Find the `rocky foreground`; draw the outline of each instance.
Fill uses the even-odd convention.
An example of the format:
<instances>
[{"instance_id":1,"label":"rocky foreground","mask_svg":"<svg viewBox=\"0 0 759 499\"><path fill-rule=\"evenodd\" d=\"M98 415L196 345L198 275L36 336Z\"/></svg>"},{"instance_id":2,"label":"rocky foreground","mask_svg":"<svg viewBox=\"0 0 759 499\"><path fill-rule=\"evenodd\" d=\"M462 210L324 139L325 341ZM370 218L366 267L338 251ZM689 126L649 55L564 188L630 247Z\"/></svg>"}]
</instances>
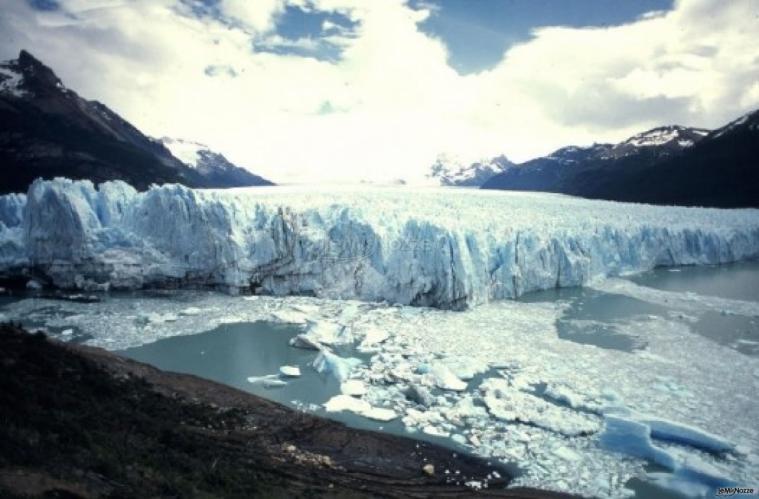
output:
<instances>
[{"instance_id":1,"label":"rocky foreground","mask_svg":"<svg viewBox=\"0 0 759 499\"><path fill-rule=\"evenodd\" d=\"M60 343L11 325L1 325L0 336L0 497L54 497L77 498L120 497L465 497L562 497L556 494L524 489L503 490L508 481L507 471L473 457L453 453L448 449L389 435L351 429L339 423L292 410L252 395L192 376L164 372L98 349ZM487 489L476 491L464 484L469 480L489 484Z\"/></svg>"}]
</instances>

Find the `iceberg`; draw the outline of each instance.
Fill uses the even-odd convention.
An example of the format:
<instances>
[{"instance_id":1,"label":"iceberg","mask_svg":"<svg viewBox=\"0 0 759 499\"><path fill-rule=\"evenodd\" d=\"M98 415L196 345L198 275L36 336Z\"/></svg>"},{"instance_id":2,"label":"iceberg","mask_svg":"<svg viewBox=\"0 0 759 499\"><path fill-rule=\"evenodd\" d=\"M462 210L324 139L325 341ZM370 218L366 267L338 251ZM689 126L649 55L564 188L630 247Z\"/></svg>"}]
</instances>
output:
<instances>
[{"instance_id":1,"label":"iceberg","mask_svg":"<svg viewBox=\"0 0 759 499\"><path fill-rule=\"evenodd\" d=\"M652 418L642 420L619 414L607 414L605 418L605 428L600 440L602 446L610 450L641 458L657 464L668 470L670 473L658 472L649 474L648 479L658 486L679 492L689 497L704 497L715 493L719 488L738 485L725 472L696 455L681 455L673 449L666 449L655 444L652 439L693 446L711 452L724 452L734 449L731 443L696 428L669 421Z\"/></svg>"},{"instance_id":2,"label":"iceberg","mask_svg":"<svg viewBox=\"0 0 759 499\"><path fill-rule=\"evenodd\" d=\"M134 289L144 287L217 287L236 293L299 295L460 309L537 290L587 284L597 278L647 270L657 266L725 263L759 256L759 209L725 210L641 205L581 199L556 194L489 191L360 187L305 188L275 187L221 190L195 190L169 183L139 193L122 181L107 182L95 187L91 182L60 179L34 181L26 195L0 195L0 272L7 274L31 269L52 286L76 289Z\"/></svg>"},{"instance_id":3,"label":"iceberg","mask_svg":"<svg viewBox=\"0 0 759 499\"><path fill-rule=\"evenodd\" d=\"M331 374L341 383L347 381L352 370L361 363L361 359L351 358L343 358L323 348L311 365L319 374Z\"/></svg>"},{"instance_id":4,"label":"iceberg","mask_svg":"<svg viewBox=\"0 0 759 499\"><path fill-rule=\"evenodd\" d=\"M326 412L339 412L346 411L353 412L369 419L380 421L390 421L397 418L397 414L393 411L389 409L374 407L367 402L363 400L355 398L349 395L341 394L333 397L324 404Z\"/></svg>"},{"instance_id":5,"label":"iceberg","mask_svg":"<svg viewBox=\"0 0 759 499\"><path fill-rule=\"evenodd\" d=\"M287 377L297 377L301 376L301 372L299 366L284 365L279 368L280 375Z\"/></svg>"}]
</instances>

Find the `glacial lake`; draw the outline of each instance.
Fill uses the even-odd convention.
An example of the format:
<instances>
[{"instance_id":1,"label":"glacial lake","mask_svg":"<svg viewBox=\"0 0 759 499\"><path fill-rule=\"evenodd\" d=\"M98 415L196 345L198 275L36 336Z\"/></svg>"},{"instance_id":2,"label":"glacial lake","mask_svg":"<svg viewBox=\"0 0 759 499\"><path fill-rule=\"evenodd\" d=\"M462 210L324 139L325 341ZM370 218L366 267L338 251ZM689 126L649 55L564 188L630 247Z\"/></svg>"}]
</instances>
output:
<instances>
[{"instance_id":1,"label":"glacial lake","mask_svg":"<svg viewBox=\"0 0 759 499\"><path fill-rule=\"evenodd\" d=\"M559 489L584 469L606 472L620 480L639 498L684 497L648 481L645 473L667 474L667 470L598 448L596 437L575 436L560 429L482 418L481 383L487 379L510 375L511 370L531 373L520 390L573 416L578 416L571 403L549 398L545 389L576 368L578 378L561 380L577 394L610 385L630 408L712 431L741 442L743 458L728 460L686 448L674 449L681 454L692 454L733 476L759 478L751 461L759 452L759 430L752 415L759 409L755 396L759 378L759 261L719 266L662 268L635 275L611 279L582 288L558 289L531 293L514 302L484 306L469 312L448 312L389 305L331 301L300 297L234 297L206 291L152 291L99 294L95 303L46 298L30 293L0 296L0 318L42 330L59 339L103 347L124 356L170 371L192 374L363 429L388 432L439 443L455 451L478 452L502 461L526 477L564 475L567 482L556 481ZM491 356L496 362L465 377L467 389L461 392L432 388L430 392L445 418L464 399L477 399L471 413L461 417L462 426L433 420L417 424L401 417L409 407L394 385L404 385L404 361L418 372L436 359L476 351L479 337L483 342L482 350L501 348ZM313 367L318 351L290 346L291 339L323 322L345 324L341 331L353 330L354 336L329 340L330 350L340 358L356 357L361 365L354 377L379 390L367 397L373 406L395 410L399 416L387 422L370 419L350 411L327 412L323 404L341 393L341 382L330 372L318 372ZM299 377L278 376L280 366L298 366ZM367 345L369 336L386 329L391 338ZM285 383L274 388L251 380L267 376ZM598 495L616 498L622 486L613 483ZM715 383L695 361L713 365ZM581 492L601 486L590 476ZM562 458L574 455L575 464L565 464ZM719 395L728 406L713 405ZM614 365L613 372L593 363ZM471 443L483 440L482 449Z\"/></svg>"}]
</instances>

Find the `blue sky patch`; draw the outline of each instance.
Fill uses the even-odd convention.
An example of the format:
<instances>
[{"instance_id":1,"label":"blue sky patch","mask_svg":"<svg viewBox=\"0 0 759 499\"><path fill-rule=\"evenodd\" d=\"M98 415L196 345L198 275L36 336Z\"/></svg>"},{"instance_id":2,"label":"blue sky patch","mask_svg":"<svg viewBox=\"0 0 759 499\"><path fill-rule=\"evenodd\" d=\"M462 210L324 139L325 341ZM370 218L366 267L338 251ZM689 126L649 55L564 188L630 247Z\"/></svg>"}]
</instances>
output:
<instances>
[{"instance_id":1,"label":"blue sky patch","mask_svg":"<svg viewBox=\"0 0 759 499\"><path fill-rule=\"evenodd\" d=\"M425 7L432 8L433 14L420 25L422 30L443 40L449 49L450 57L449 64L461 74L473 73L492 67L500 61L506 49L513 45L530 39L532 30L546 26L589 27L613 26L633 21L645 13L653 11L670 10L673 6L673 0L587 0L579 1L557 0L410 0L409 5L416 8Z\"/></svg>"},{"instance_id":2,"label":"blue sky patch","mask_svg":"<svg viewBox=\"0 0 759 499\"><path fill-rule=\"evenodd\" d=\"M28 3L32 8L43 11L54 11L59 9L60 7L59 3L55 0L28 0Z\"/></svg>"}]
</instances>

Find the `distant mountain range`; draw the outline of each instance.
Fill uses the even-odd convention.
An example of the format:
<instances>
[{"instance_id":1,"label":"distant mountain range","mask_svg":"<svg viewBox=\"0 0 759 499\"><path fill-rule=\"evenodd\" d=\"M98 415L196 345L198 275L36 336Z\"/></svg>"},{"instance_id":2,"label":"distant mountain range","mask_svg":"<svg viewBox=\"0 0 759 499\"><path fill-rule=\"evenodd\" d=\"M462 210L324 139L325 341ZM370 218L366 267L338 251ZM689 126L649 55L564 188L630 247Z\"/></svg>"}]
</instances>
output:
<instances>
[{"instance_id":1,"label":"distant mountain range","mask_svg":"<svg viewBox=\"0 0 759 499\"><path fill-rule=\"evenodd\" d=\"M159 140L174 156L201 175L214 187L229 187L275 185L268 180L254 174L232 163L223 154L210 150L206 145L193 141L164 137Z\"/></svg>"},{"instance_id":2,"label":"distant mountain range","mask_svg":"<svg viewBox=\"0 0 759 499\"><path fill-rule=\"evenodd\" d=\"M477 187L481 186L493 177L516 165L504 156L498 156L488 160L483 160L469 164L463 163L455 159L445 155L440 155L431 168L427 177L437 181L443 186Z\"/></svg>"},{"instance_id":3,"label":"distant mountain range","mask_svg":"<svg viewBox=\"0 0 759 499\"><path fill-rule=\"evenodd\" d=\"M634 136L618 144L597 144L587 147L564 147L547 156L534 159L518 165L513 165L484 182L481 188L556 192L591 198L660 204L712 206L717 207L759 207L759 110L742 117L723 127L713 131L677 126L659 127Z\"/></svg>"},{"instance_id":4,"label":"distant mountain range","mask_svg":"<svg viewBox=\"0 0 759 499\"><path fill-rule=\"evenodd\" d=\"M220 187L270 185L268 181L230 163L222 156L203 147L199 152L199 160L191 166L176 157L162 142L149 138L102 103L85 100L64 85L54 72L26 51L22 51L17 59L0 63L0 167L3 173L0 179L0 193L23 192L36 177L50 178L60 176L97 182L118 179L124 180L138 189L145 189L154 183L176 182L192 187Z\"/></svg>"}]
</instances>

